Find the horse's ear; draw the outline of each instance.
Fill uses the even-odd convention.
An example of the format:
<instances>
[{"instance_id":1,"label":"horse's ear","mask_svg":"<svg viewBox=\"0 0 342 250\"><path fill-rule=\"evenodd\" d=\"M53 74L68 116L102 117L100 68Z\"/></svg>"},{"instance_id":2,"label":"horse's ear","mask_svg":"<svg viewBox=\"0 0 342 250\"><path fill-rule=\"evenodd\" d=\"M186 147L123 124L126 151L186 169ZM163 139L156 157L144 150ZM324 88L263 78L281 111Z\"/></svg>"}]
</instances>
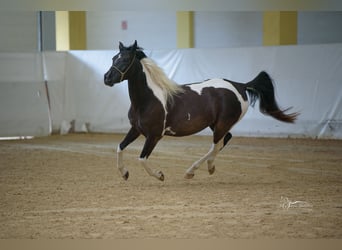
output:
<instances>
[{"instance_id":1,"label":"horse's ear","mask_svg":"<svg viewBox=\"0 0 342 250\"><path fill-rule=\"evenodd\" d=\"M132 47L133 52L134 50L135 52L138 46L137 44L137 40L136 39Z\"/></svg>"},{"instance_id":2,"label":"horse's ear","mask_svg":"<svg viewBox=\"0 0 342 250\"><path fill-rule=\"evenodd\" d=\"M121 51L124 47L125 46L121 43L123 42L119 42L119 50Z\"/></svg>"}]
</instances>

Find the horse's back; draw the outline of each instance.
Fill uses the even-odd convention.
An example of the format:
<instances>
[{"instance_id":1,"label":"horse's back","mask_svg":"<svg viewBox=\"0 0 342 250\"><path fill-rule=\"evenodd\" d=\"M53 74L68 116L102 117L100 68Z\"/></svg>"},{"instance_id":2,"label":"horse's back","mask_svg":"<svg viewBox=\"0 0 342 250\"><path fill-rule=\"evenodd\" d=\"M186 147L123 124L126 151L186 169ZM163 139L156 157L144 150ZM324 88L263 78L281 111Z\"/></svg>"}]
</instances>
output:
<instances>
[{"instance_id":1,"label":"horse's back","mask_svg":"<svg viewBox=\"0 0 342 250\"><path fill-rule=\"evenodd\" d=\"M203 82L183 85L184 92L175 97L173 102L168 111L166 123L167 134L175 136L180 136L189 135L200 131L207 127L214 127L217 122L234 125L244 115L247 110L248 102L246 94L241 93L233 84L223 79L211 79Z\"/></svg>"},{"instance_id":2,"label":"horse's back","mask_svg":"<svg viewBox=\"0 0 342 250\"><path fill-rule=\"evenodd\" d=\"M225 79L217 78L212 79L199 83L186 85L193 91L200 95L209 97L207 101L210 102L216 102L220 107L222 109L226 110L231 115L236 112L239 113L239 120L245 114L249 106L247 94L245 90L245 84L235 82Z\"/></svg>"}]
</instances>

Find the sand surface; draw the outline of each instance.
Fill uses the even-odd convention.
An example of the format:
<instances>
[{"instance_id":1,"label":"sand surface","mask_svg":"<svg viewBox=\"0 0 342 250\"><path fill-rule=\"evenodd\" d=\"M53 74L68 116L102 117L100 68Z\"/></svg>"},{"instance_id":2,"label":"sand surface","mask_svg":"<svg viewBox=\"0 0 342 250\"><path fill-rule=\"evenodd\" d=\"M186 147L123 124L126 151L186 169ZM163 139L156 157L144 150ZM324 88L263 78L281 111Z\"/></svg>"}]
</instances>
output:
<instances>
[{"instance_id":1,"label":"sand surface","mask_svg":"<svg viewBox=\"0 0 342 250\"><path fill-rule=\"evenodd\" d=\"M194 136L179 138L164 137L153 152L148 161L153 170L162 170L166 179L163 183L148 175L137 160L144 142L143 136L128 147L124 154L124 162L131 174L127 181L123 180L116 169L116 147L124 135L108 134L74 134L64 136L54 136L29 140L11 141L0 141L0 238L5 239L31 238L38 239L79 239L90 238L113 239L170 238L194 238L207 239L230 238L269 238L273 239L284 238L342 238L342 141L324 140L296 139L233 138L228 146L218 156L215 162L216 172L209 176L205 163L196 173L194 179L188 180L183 177L188 167L207 152L211 144L211 137Z\"/></svg>"}]
</instances>

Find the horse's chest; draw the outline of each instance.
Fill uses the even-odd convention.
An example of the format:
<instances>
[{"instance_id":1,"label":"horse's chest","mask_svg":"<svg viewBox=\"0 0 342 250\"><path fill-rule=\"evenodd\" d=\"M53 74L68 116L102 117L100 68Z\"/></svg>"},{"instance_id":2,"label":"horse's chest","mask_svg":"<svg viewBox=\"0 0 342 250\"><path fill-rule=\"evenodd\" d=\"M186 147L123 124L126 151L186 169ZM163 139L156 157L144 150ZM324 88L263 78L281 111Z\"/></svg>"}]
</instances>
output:
<instances>
[{"instance_id":1,"label":"horse's chest","mask_svg":"<svg viewBox=\"0 0 342 250\"><path fill-rule=\"evenodd\" d=\"M164 123L165 115L164 110L160 104L159 106L156 102L155 105L151 105L143 109L141 108L137 109L131 108L128 115L131 125L138 129L141 133L145 135L150 133L161 134L164 128Z\"/></svg>"}]
</instances>

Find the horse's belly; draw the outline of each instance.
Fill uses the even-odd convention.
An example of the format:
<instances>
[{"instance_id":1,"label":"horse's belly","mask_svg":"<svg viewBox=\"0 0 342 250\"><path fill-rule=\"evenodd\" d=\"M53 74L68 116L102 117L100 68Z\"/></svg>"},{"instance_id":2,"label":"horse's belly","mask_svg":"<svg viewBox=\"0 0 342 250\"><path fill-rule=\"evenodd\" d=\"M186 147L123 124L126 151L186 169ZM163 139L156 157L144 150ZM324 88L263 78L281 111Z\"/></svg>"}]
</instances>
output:
<instances>
[{"instance_id":1,"label":"horse's belly","mask_svg":"<svg viewBox=\"0 0 342 250\"><path fill-rule=\"evenodd\" d=\"M205 127L200 127L185 129L187 128L178 129L174 129L171 127L169 127L165 128L165 132L164 135L180 137L184 136L188 136L199 132L206 128L208 126L203 126Z\"/></svg>"},{"instance_id":2,"label":"horse's belly","mask_svg":"<svg viewBox=\"0 0 342 250\"><path fill-rule=\"evenodd\" d=\"M201 131L207 127L209 126L212 121L205 116L199 116L189 113L191 112L186 112L188 113L184 113L181 117L179 117L172 122L167 122L165 128L165 135L176 136L185 136L193 134Z\"/></svg>"}]
</instances>

